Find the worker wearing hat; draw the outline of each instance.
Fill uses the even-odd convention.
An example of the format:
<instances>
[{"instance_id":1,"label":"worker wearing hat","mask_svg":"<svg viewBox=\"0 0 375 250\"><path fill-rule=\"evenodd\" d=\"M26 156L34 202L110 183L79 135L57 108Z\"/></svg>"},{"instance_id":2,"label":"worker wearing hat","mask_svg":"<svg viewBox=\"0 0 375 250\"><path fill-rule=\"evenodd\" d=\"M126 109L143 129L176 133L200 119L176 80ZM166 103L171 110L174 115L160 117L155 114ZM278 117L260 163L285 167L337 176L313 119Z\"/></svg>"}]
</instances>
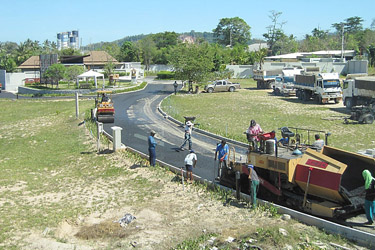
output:
<instances>
[{"instance_id":1,"label":"worker wearing hat","mask_svg":"<svg viewBox=\"0 0 375 250\"><path fill-rule=\"evenodd\" d=\"M253 207L256 207L257 203L256 198L257 193L259 184L259 178L255 170L253 165L249 164L251 165L248 165L249 173L249 178L248 176L250 183L250 194Z\"/></svg>"},{"instance_id":2,"label":"worker wearing hat","mask_svg":"<svg viewBox=\"0 0 375 250\"><path fill-rule=\"evenodd\" d=\"M215 154L214 160L218 159L219 161L217 167L218 165L218 175L215 179L215 180L220 181L220 179L222 176L222 171L223 167L225 170L227 167L227 163L229 150L229 146L227 145L226 140L223 139L220 144L218 144L216 149ZM215 164L216 166L216 163Z\"/></svg>"},{"instance_id":3,"label":"worker wearing hat","mask_svg":"<svg viewBox=\"0 0 375 250\"><path fill-rule=\"evenodd\" d=\"M157 144L154 137L156 133L154 132L156 131L152 131L151 130L150 135L148 138L148 144L149 158L149 162L150 166L155 166L156 156L156 151L155 149Z\"/></svg>"},{"instance_id":4,"label":"worker wearing hat","mask_svg":"<svg viewBox=\"0 0 375 250\"><path fill-rule=\"evenodd\" d=\"M187 121L185 127L184 132L185 130L184 140L183 144L180 146L180 150L183 151L187 141L189 142L189 150L192 150L192 141L191 139L192 129L194 125L191 121Z\"/></svg>"},{"instance_id":5,"label":"worker wearing hat","mask_svg":"<svg viewBox=\"0 0 375 250\"><path fill-rule=\"evenodd\" d=\"M190 182L192 185L193 181L192 169L195 168L197 161L197 157L194 151L195 150L190 150L189 154L186 156L184 161L186 169L187 174L186 179L189 180L190 178Z\"/></svg>"}]
</instances>

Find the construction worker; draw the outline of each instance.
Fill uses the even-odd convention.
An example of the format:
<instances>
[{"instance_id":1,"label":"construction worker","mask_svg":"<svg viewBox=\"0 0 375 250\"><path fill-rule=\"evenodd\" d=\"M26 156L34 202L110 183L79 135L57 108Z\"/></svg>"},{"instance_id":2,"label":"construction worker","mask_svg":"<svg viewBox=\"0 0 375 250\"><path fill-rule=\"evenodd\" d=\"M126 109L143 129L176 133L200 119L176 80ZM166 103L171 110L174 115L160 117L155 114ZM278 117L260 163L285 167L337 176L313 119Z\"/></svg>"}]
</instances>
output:
<instances>
[{"instance_id":1,"label":"construction worker","mask_svg":"<svg viewBox=\"0 0 375 250\"><path fill-rule=\"evenodd\" d=\"M187 141L188 141L189 145L189 150L192 150L192 139L191 141L192 130L194 125L191 121L187 121L185 127L184 131L185 131L184 137L184 141L180 147L179 150L183 151Z\"/></svg>"},{"instance_id":2,"label":"construction worker","mask_svg":"<svg viewBox=\"0 0 375 250\"><path fill-rule=\"evenodd\" d=\"M253 207L255 208L257 204L256 197L258 190L259 182L259 178L255 170L253 165L248 165L249 171L249 178L248 176L250 183L250 193L252 204Z\"/></svg>"},{"instance_id":3,"label":"construction worker","mask_svg":"<svg viewBox=\"0 0 375 250\"><path fill-rule=\"evenodd\" d=\"M219 160L218 165L218 176L214 179L218 181L219 181L222 176L222 169L223 167L227 168L227 162L229 150L229 146L227 145L225 140L222 140L220 144L218 144L218 145L215 152L215 157L214 159L216 162L217 156Z\"/></svg>"},{"instance_id":4,"label":"construction worker","mask_svg":"<svg viewBox=\"0 0 375 250\"><path fill-rule=\"evenodd\" d=\"M176 96L178 84L176 80L173 84L174 88L174 93Z\"/></svg>"},{"instance_id":5,"label":"construction worker","mask_svg":"<svg viewBox=\"0 0 375 250\"><path fill-rule=\"evenodd\" d=\"M366 169L362 173L362 175L365 181L365 190L364 192L366 193L365 198L365 204L364 202L365 207L366 217L368 221L364 224L368 225L372 225L374 221L375 211L375 178L373 178L370 171Z\"/></svg>"},{"instance_id":6,"label":"construction worker","mask_svg":"<svg viewBox=\"0 0 375 250\"><path fill-rule=\"evenodd\" d=\"M320 139L320 135L319 134L315 134L315 140L313 144L312 143L312 148L316 149L319 153L320 152L325 144L324 140Z\"/></svg>"},{"instance_id":7,"label":"construction worker","mask_svg":"<svg viewBox=\"0 0 375 250\"><path fill-rule=\"evenodd\" d=\"M152 132L151 130L150 135L148 138L148 144L149 158L149 162L150 166L155 166L156 156L156 151L155 149L157 144L154 137L156 133L153 130Z\"/></svg>"},{"instance_id":8,"label":"construction worker","mask_svg":"<svg viewBox=\"0 0 375 250\"><path fill-rule=\"evenodd\" d=\"M193 182L193 177L192 172L193 168L195 168L197 161L197 157L194 151L195 150L190 150L189 154L186 156L184 161L186 169L187 174L186 178L188 182L189 178L190 180L191 185Z\"/></svg>"},{"instance_id":9,"label":"construction worker","mask_svg":"<svg viewBox=\"0 0 375 250\"><path fill-rule=\"evenodd\" d=\"M250 125L246 132L248 142L251 143L252 143L253 149L256 151L258 151L258 142L259 140L258 135L263 133L263 132L259 124L256 123L255 120L251 120L250 123Z\"/></svg>"}]
</instances>

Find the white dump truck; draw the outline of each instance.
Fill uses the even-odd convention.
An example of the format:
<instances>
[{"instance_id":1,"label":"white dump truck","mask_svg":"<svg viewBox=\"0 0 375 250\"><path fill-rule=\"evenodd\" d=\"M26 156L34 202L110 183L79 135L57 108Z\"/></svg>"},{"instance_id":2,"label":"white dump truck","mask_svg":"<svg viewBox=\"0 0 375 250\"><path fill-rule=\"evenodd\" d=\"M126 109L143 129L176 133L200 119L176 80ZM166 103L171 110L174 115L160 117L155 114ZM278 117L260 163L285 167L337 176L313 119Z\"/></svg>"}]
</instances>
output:
<instances>
[{"instance_id":1,"label":"white dump truck","mask_svg":"<svg viewBox=\"0 0 375 250\"><path fill-rule=\"evenodd\" d=\"M276 69L274 70L253 70L253 78L256 82L257 80L257 88L260 89L270 89L275 81L276 77L281 75L282 71L282 69Z\"/></svg>"},{"instance_id":2,"label":"white dump truck","mask_svg":"<svg viewBox=\"0 0 375 250\"><path fill-rule=\"evenodd\" d=\"M294 81L295 75L300 74L304 70L301 68L283 68L281 76L276 77L275 81L272 86L274 95L278 95L289 96L294 95L296 94L294 86Z\"/></svg>"},{"instance_id":3,"label":"white dump truck","mask_svg":"<svg viewBox=\"0 0 375 250\"><path fill-rule=\"evenodd\" d=\"M294 86L296 90L296 95L299 100L307 101L312 98L319 104L323 104L327 103L332 100L336 103L339 103L342 99L342 90L338 73L306 73L304 74L296 75L295 78Z\"/></svg>"},{"instance_id":4,"label":"white dump truck","mask_svg":"<svg viewBox=\"0 0 375 250\"><path fill-rule=\"evenodd\" d=\"M345 106L349 109L355 106L364 105L368 106L370 104L375 102L375 76L368 76L364 77L362 76L360 77L355 77L344 80L343 87L343 102Z\"/></svg>"}]
</instances>

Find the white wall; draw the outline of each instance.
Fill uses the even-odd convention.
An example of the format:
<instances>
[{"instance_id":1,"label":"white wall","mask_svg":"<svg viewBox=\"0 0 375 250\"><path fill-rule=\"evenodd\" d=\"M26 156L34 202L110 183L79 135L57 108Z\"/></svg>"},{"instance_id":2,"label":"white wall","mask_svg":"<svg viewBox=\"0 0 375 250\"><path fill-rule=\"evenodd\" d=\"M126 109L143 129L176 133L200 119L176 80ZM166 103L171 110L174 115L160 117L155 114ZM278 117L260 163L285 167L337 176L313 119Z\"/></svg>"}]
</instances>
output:
<instances>
[{"instance_id":1,"label":"white wall","mask_svg":"<svg viewBox=\"0 0 375 250\"><path fill-rule=\"evenodd\" d=\"M4 70L0 70L0 80L3 86L2 89L6 90L4 91L14 92L18 92L18 87L20 86L24 86L24 81L26 77L26 74L24 73L6 73L6 71Z\"/></svg>"}]
</instances>

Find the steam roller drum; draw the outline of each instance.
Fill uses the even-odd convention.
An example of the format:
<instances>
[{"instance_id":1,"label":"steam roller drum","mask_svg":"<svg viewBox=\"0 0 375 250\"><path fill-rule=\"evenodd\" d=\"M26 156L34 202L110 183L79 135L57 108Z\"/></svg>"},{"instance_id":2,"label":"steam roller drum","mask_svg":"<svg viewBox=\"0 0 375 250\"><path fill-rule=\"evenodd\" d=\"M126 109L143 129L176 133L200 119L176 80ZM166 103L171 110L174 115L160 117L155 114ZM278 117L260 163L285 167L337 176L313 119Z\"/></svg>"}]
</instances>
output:
<instances>
[{"instance_id":1,"label":"steam roller drum","mask_svg":"<svg viewBox=\"0 0 375 250\"><path fill-rule=\"evenodd\" d=\"M98 122L107 123L113 123L114 121L114 116L98 116Z\"/></svg>"}]
</instances>

